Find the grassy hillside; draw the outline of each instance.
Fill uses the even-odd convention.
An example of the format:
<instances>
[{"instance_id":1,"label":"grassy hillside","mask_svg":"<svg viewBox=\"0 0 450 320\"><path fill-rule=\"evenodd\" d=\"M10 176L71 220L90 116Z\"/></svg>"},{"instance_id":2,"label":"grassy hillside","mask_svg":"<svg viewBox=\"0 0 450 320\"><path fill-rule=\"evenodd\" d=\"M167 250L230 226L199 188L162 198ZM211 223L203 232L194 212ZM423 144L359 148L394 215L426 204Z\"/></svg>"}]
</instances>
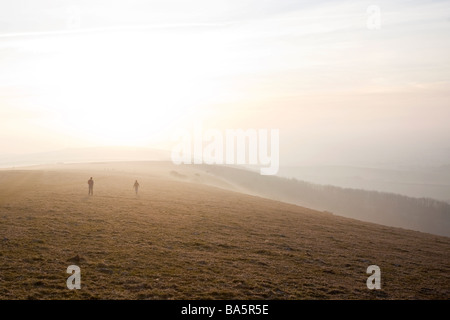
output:
<instances>
[{"instance_id":1,"label":"grassy hillside","mask_svg":"<svg viewBox=\"0 0 450 320\"><path fill-rule=\"evenodd\" d=\"M321 211L327 211L337 215L390 226L403 228L450 237L450 203L427 198L413 198L402 195L383 192L344 188L327 185L319 185L293 179L288 179L275 176L263 176L255 172L224 166L212 166L204 165L200 167L207 173L216 177L221 177L226 182L237 188L242 192L275 200L294 204Z\"/></svg>"},{"instance_id":2,"label":"grassy hillside","mask_svg":"<svg viewBox=\"0 0 450 320\"><path fill-rule=\"evenodd\" d=\"M450 299L450 238L362 222L271 200L256 197L214 187L234 188L194 167L179 167L166 163L99 163L101 164L43 166L22 170L0 170L0 299ZM366 286L366 268L373 263L381 268L382 290L369 291ZM81 267L81 290L66 289L67 268L71 263ZM87 181L91 175L95 179L94 196L88 197ZM140 195L136 196L132 188L135 178L141 185Z\"/></svg>"}]
</instances>

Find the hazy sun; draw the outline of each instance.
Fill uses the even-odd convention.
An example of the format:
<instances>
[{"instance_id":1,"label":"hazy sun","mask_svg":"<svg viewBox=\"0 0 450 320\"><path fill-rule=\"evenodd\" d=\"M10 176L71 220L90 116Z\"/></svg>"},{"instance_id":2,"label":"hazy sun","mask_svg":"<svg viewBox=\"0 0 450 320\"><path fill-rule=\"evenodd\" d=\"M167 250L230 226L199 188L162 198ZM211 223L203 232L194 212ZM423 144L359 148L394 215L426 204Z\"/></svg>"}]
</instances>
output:
<instances>
[{"instance_id":1,"label":"hazy sun","mask_svg":"<svg viewBox=\"0 0 450 320\"><path fill-rule=\"evenodd\" d=\"M207 79L211 63L207 60L211 55L207 46L200 41L193 44L179 36L168 35L147 37L127 34L119 37L115 35L66 39L61 43L41 44L52 53L49 58L42 59L32 64L36 77L35 82L39 84L40 92L38 103L40 107L55 115L53 124L77 136L104 144L138 145L143 143L170 123L180 118L187 117L195 108L208 100L214 93ZM196 45L195 50L191 48Z\"/></svg>"}]
</instances>

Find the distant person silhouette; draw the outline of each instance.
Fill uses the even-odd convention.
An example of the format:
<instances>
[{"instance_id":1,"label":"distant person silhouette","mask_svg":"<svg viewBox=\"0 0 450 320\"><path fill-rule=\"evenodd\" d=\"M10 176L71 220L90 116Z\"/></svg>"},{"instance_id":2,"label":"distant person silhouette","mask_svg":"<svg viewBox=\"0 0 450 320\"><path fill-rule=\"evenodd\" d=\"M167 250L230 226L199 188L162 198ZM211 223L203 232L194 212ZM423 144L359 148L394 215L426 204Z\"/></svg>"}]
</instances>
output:
<instances>
[{"instance_id":1,"label":"distant person silhouette","mask_svg":"<svg viewBox=\"0 0 450 320\"><path fill-rule=\"evenodd\" d=\"M137 196L138 193L139 185L139 184L137 180L136 180L133 186L135 190Z\"/></svg>"},{"instance_id":2,"label":"distant person silhouette","mask_svg":"<svg viewBox=\"0 0 450 320\"><path fill-rule=\"evenodd\" d=\"M94 181L92 177L90 177L89 181L88 179L89 190L88 194L91 195L93 195L93 191Z\"/></svg>"}]
</instances>

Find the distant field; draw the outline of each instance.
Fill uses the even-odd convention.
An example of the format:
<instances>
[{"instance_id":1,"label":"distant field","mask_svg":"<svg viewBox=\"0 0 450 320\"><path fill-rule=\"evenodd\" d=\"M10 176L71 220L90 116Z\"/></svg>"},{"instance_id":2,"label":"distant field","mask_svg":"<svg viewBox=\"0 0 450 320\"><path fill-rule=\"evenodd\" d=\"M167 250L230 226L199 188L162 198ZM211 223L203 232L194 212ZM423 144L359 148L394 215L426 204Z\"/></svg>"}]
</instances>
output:
<instances>
[{"instance_id":1,"label":"distant field","mask_svg":"<svg viewBox=\"0 0 450 320\"><path fill-rule=\"evenodd\" d=\"M0 299L450 299L450 238L362 222L275 201L242 194L221 179L194 167L176 166L169 163L129 163L40 166L17 170L0 170ZM367 267L374 264L381 268L382 289L372 291L366 288ZM68 290L66 267L76 263L81 269L81 290ZM94 196L89 198L87 182L91 175L95 181ZM137 197L132 187L136 178L142 187Z\"/></svg>"}]
</instances>

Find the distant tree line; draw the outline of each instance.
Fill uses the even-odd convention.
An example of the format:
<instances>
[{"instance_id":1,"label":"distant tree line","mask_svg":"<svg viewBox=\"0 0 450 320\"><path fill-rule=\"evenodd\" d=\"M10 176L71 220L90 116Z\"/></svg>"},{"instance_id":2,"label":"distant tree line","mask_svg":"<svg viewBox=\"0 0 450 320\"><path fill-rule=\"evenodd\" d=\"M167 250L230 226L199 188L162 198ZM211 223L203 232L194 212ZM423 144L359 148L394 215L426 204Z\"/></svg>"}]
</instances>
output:
<instances>
[{"instance_id":1,"label":"distant tree line","mask_svg":"<svg viewBox=\"0 0 450 320\"><path fill-rule=\"evenodd\" d=\"M344 188L326 185L319 185L295 179L290 179L273 176L263 176L255 172L220 166L204 166L206 170L246 189L251 193L272 199L295 204L317 210L328 211L334 214L371 222L426 232L450 237L450 204L429 198L414 198L397 194L383 192Z\"/></svg>"}]
</instances>

